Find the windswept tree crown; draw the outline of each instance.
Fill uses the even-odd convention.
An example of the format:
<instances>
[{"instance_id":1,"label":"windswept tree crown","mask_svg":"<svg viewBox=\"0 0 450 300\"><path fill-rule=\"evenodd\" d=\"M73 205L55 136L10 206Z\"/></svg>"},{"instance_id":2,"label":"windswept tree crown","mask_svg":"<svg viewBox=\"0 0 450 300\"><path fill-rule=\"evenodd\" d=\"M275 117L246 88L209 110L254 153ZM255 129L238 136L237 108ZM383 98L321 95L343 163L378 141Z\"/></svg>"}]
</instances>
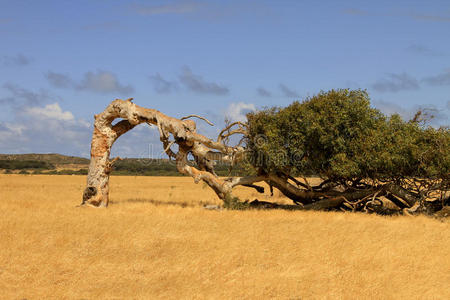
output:
<instances>
[{"instance_id":1,"label":"windswept tree crown","mask_svg":"<svg viewBox=\"0 0 450 300\"><path fill-rule=\"evenodd\" d=\"M397 114L387 117L378 110L370 106L370 100L367 92L363 90L338 89L320 93L301 102L297 101L284 108L269 108L248 114L248 149L251 155L251 163L261 172L287 172L292 175L307 174L315 174L334 180L351 180L367 178L386 180L392 180L405 177L436 178L448 179L450 170L450 133L448 128L435 128L424 125L419 112L413 120L405 121Z\"/></svg>"}]
</instances>

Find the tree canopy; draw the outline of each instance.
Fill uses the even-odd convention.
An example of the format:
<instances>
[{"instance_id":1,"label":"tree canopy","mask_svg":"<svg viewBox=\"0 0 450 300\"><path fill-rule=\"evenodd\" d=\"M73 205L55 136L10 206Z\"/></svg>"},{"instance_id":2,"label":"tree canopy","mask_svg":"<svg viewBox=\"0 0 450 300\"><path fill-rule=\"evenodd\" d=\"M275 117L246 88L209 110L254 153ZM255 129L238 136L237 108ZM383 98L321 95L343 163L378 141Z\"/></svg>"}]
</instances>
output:
<instances>
[{"instance_id":1,"label":"tree canopy","mask_svg":"<svg viewBox=\"0 0 450 300\"><path fill-rule=\"evenodd\" d=\"M276 171L287 171L290 175L313 174L335 180L351 180L367 178L385 180L395 180L403 177L440 178L448 180L450 169L450 132L448 128L435 128L422 124L419 112L413 120L405 121L397 114L388 117L370 106L370 100L367 92L363 90L353 90L341 89L320 93L301 102L297 101L284 108L269 108L248 114L249 133L248 138L248 148L250 152L251 164L261 171L271 172Z\"/></svg>"}]
</instances>

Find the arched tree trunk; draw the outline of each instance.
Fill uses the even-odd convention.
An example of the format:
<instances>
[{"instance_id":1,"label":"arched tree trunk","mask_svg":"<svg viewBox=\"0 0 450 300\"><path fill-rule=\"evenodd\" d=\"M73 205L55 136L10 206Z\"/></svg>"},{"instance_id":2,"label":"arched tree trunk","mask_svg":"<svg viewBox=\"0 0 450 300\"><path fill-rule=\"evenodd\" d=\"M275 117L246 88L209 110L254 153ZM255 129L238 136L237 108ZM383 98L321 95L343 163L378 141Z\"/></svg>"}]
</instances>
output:
<instances>
[{"instance_id":1,"label":"arched tree trunk","mask_svg":"<svg viewBox=\"0 0 450 300\"><path fill-rule=\"evenodd\" d=\"M176 159L176 163L178 171L194 178L194 182L204 181L215 191L219 198L223 200L231 196L232 188L237 185L250 184L257 181L263 181L264 177L250 177L226 179L221 179L216 176L212 168L214 164L214 158L232 162L234 158L245 150L241 147L230 147L219 141L214 141L196 133L196 126L195 121L172 118L156 110L144 108L134 104L131 98L127 100L116 99L101 113L95 116L94 128L91 146L91 159L87 179L87 185L83 194L82 205L89 205L107 207L109 200L109 177L114 160L109 159L111 148L113 144L120 136L140 123L147 123L158 127L162 143L168 156ZM190 152L198 163L200 170L188 164L187 157ZM169 146L175 143L179 145L178 153L174 153ZM118 118L123 119L113 126L113 121ZM169 141L172 135L173 140Z\"/></svg>"}]
</instances>

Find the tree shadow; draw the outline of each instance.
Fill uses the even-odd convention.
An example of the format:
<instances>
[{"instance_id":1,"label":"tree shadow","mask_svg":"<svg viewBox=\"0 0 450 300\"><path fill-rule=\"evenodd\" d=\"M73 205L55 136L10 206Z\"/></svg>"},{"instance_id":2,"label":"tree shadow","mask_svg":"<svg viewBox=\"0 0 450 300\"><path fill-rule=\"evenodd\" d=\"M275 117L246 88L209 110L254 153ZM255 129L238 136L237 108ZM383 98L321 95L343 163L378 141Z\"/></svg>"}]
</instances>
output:
<instances>
[{"instance_id":1,"label":"tree shadow","mask_svg":"<svg viewBox=\"0 0 450 300\"><path fill-rule=\"evenodd\" d=\"M142 198L132 198L124 200L116 201L111 200L109 203L113 205L129 203L136 203L151 204L157 206L176 206L184 208L189 207L204 207L204 206L213 204L214 203L200 201L197 205L197 203L190 203L183 201L179 202L173 201L164 201L152 199Z\"/></svg>"}]
</instances>

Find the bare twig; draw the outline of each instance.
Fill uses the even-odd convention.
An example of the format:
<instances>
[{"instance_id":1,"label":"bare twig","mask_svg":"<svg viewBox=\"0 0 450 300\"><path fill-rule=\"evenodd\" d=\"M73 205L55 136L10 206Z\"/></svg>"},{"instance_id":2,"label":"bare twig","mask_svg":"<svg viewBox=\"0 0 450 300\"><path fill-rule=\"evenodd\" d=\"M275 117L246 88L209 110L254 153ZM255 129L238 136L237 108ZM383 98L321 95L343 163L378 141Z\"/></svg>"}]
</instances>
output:
<instances>
[{"instance_id":1,"label":"bare twig","mask_svg":"<svg viewBox=\"0 0 450 300\"><path fill-rule=\"evenodd\" d=\"M214 126L214 124L204 117L197 115L193 114L195 115L191 115L187 116L181 118L180 120L184 120L190 118L195 117L203 120L211 126Z\"/></svg>"}]
</instances>

